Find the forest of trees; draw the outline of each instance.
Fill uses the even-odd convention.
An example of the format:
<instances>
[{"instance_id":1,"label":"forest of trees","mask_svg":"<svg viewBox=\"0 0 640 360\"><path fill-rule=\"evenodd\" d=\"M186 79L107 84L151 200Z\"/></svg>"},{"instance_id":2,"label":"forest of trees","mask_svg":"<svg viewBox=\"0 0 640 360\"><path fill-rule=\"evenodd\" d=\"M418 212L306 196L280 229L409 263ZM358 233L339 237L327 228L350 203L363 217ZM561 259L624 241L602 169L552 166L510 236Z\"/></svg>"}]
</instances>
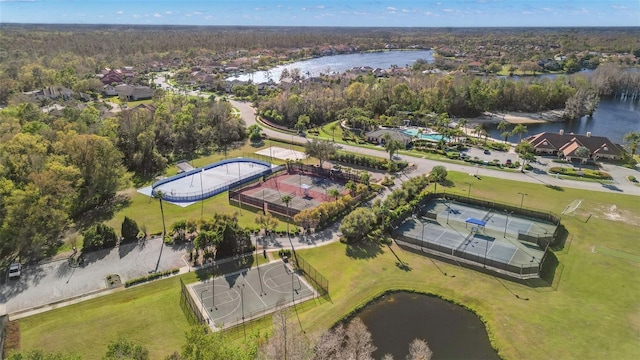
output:
<instances>
[{"instance_id":1,"label":"forest of trees","mask_svg":"<svg viewBox=\"0 0 640 360\"><path fill-rule=\"evenodd\" d=\"M17 256L33 260L55 253L64 232L69 226L81 224L97 209L109 208L117 199L116 192L130 185L131 180L145 181L163 172L169 162L227 148L247 137L244 122L232 113L230 103L208 99L166 95L155 98L155 106L122 111L118 115L102 120L94 105L82 109L67 107L59 117L42 112L32 103L23 103L0 110L0 127L3 131L0 137L0 259Z\"/></svg>"}]
</instances>

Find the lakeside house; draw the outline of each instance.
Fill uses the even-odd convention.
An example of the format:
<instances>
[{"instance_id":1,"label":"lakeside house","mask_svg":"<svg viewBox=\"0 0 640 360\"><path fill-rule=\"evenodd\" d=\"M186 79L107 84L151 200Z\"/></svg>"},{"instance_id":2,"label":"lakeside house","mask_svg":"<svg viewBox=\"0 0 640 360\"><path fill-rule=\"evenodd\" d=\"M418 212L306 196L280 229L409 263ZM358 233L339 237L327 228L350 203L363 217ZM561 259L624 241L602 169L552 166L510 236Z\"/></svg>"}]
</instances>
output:
<instances>
[{"instance_id":1,"label":"lakeside house","mask_svg":"<svg viewBox=\"0 0 640 360\"><path fill-rule=\"evenodd\" d=\"M622 146L614 143L606 137L598 136L594 136L588 131L586 135L566 134L562 129L559 133L549 132L543 132L529 137L525 139L533 146L536 154L543 155L553 155L564 158L569 162L577 161L585 164L589 160L596 160L600 159L611 160L620 160L625 152ZM581 147L586 147L589 151L589 157L585 158L577 155L576 150Z\"/></svg>"}]
</instances>

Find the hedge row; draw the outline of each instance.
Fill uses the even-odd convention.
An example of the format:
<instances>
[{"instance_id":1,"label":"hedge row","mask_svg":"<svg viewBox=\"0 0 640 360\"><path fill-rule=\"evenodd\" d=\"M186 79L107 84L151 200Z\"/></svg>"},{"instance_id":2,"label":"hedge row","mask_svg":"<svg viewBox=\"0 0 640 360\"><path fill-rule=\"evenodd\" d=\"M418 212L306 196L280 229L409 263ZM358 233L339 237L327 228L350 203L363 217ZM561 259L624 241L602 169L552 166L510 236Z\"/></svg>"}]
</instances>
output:
<instances>
[{"instance_id":1,"label":"hedge row","mask_svg":"<svg viewBox=\"0 0 640 360\"><path fill-rule=\"evenodd\" d=\"M602 171L596 171L588 169L576 170L572 168L558 167L553 167L549 169L549 173L560 174L570 176L580 177L594 179L603 180L607 180L611 179L611 175L606 172Z\"/></svg>"},{"instance_id":2,"label":"hedge row","mask_svg":"<svg viewBox=\"0 0 640 360\"><path fill-rule=\"evenodd\" d=\"M150 281L166 276L172 275L177 273L181 270L178 268L172 268L174 269L166 270L167 271L153 273L148 275L136 278L126 281L125 286L126 287L128 287L142 283Z\"/></svg>"},{"instance_id":3,"label":"hedge row","mask_svg":"<svg viewBox=\"0 0 640 360\"><path fill-rule=\"evenodd\" d=\"M330 160L355 165L376 169L385 170L392 172L400 171L408 166L407 161L390 161L387 159L363 156L352 153L347 153L339 152L329 158Z\"/></svg>"}]
</instances>

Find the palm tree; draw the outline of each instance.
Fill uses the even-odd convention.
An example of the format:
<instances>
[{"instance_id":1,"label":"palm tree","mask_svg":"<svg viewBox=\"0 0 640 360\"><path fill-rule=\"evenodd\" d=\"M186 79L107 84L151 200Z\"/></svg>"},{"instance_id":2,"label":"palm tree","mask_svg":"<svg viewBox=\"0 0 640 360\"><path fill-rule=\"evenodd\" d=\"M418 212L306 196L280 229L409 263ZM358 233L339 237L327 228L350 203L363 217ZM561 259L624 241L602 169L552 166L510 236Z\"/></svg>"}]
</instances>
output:
<instances>
[{"instance_id":1,"label":"palm tree","mask_svg":"<svg viewBox=\"0 0 640 360\"><path fill-rule=\"evenodd\" d=\"M337 123L333 122L329 127L329 131L330 129L332 132L332 139L334 143L335 141L335 131L336 131L338 126Z\"/></svg>"},{"instance_id":2,"label":"palm tree","mask_svg":"<svg viewBox=\"0 0 640 360\"><path fill-rule=\"evenodd\" d=\"M393 158L394 153L396 153L401 147L401 146L400 142L394 139L392 139L390 134L386 133L383 137L385 141L385 150L389 153L390 159L389 157L390 162Z\"/></svg>"},{"instance_id":3,"label":"palm tree","mask_svg":"<svg viewBox=\"0 0 640 360\"><path fill-rule=\"evenodd\" d=\"M482 124L477 124L473 130L472 131L473 135L474 134L480 139L481 134L483 133L484 129Z\"/></svg>"},{"instance_id":4,"label":"palm tree","mask_svg":"<svg viewBox=\"0 0 640 360\"><path fill-rule=\"evenodd\" d=\"M328 190L328 194L333 197L337 202L338 197L340 194L339 190L336 189L336 188L332 188Z\"/></svg>"},{"instance_id":5,"label":"palm tree","mask_svg":"<svg viewBox=\"0 0 640 360\"><path fill-rule=\"evenodd\" d=\"M509 133L507 130L509 125L508 121L502 120L498 123L497 128L500 131L502 131L502 134L501 134L504 138L505 143L506 143Z\"/></svg>"},{"instance_id":6,"label":"palm tree","mask_svg":"<svg viewBox=\"0 0 640 360\"><path fill-rule=\"evenodd\" d=\"M505 144L506 143L508 139L509 135L511 135L511 132L507 131L505 131L501 133L501 135L504 139Z\"/></svg>"},{"instance_id":7,"label":"palm tree","mask_svg":"<svg viewBox=\"0 0 640 360\"><path fill-rule=\"evenodd\" d=\"M287 235L289 235L289 221L290 223L289 214L289 205L292 200L292 196L288 195L286 195L282 197L281 200L286 205L287 209L287 214L286 214L288 219L287 220Z\"/></svg>"},{"instance_id":8,"label":"palm tree","mask_svg":"<svg viewBox=\"0 0 640 360\"><path fill-rule=\"evenodd\" d=\"M159 200L160 207L162 219L163 229L163 240L165 235L166 237L166 229L164 213L163 208L163 201L165 194L160 190L158 190L153 192L153 197Z\"/></svg>"},{"instance_id":9,"label":"palm tree","mask_svg":"<svg viewBox=\"0 0 640 360\"><path fill-rule=\"evenodd\" d=\"M526 126L522 124L519 124L515 126L516 127L512 130L512 134L514 135L518 135L519 137L519 142L523 141L522 140L522 135L527 133L528 131L527 127Z\"/></svg>"},{"instance_id":10,"label":"palm tree","mask_svg":"<svg viewBox=\"0 0 640 360\"><path fill-rule=\"evenodd\" d=\"M624 141L628 142L627 147L630 149L632 158L635 155L639 145L640 145L640 132L632 131L627 133L626 133L623 138Z\"/></svg>"}]
</instances>

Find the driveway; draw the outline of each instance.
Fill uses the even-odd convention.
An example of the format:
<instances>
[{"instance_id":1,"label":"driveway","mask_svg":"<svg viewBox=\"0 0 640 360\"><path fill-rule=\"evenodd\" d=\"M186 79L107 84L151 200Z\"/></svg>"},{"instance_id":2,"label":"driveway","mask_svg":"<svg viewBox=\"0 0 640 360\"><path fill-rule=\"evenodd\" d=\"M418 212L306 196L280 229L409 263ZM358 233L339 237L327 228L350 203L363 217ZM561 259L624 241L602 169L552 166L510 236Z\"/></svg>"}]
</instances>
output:
<instances>
[{"instance_id":1,"label":"driveway","mask_svg":"<svg viewBox=\"0 0 640 360\"><path fill-rule=\"evenodd\" d=\"M186 248L163 246L162 239L158 238L138 244L127 244L114 249L97 251L85 255L85 260L82 266L76 267L71 267L66 259L51 262L35 266L24 267L22 275L18 280L6 281L0 292L0 315L9 314L70 299L102 290L107 289L106 277L111 274L118 274L123 283L131 279L147 275L154 270L161 271L187 266L182 257L186 252Z\"/></svg>"}]
</instances>

